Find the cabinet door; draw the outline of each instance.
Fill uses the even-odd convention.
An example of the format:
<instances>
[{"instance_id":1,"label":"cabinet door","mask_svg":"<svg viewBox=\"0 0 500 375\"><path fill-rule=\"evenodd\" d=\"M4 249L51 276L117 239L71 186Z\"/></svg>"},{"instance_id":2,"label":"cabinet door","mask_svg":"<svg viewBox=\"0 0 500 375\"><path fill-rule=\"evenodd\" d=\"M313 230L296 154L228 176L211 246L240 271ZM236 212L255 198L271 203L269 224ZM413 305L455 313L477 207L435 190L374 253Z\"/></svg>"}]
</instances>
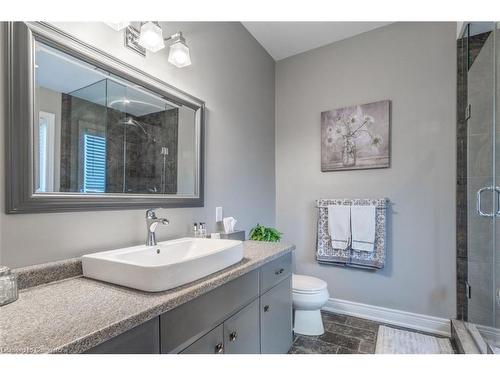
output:
<instances>
[{"instance_id":1,"label":"cabinet door","mask_svg":"<svg viewBox=\"0 0 500 375\"><path fill-rule=\"evenodd\" d=\"M271 289L260 297L260 318L261 324L260 328L261 336L261 353L267 354L268 353L283 354L287 353L291 346L292 342L292 304L291 281L291 276Z\"/></svg>"},{"instance_id":2,"label":"cabinet door","mask_svg":"<svg viewBox=\"0 0 500 375\"><path fill-rule=\"evenodd\" d=\"M223 325L221 324L196 341L179 354L220 354L224 353L223 336Z\"/></svg>"},{"instance_id":3,"label":"cabinet door","mask_svg":"<svg viewBox=\"0 0 500 375\"><path fill-rule=\"evenodd\" d=\"M259 299L257 299L224 322L224 352L227 354L256 354L260 353L259 317Z\"/></svg>"}]
</instances>

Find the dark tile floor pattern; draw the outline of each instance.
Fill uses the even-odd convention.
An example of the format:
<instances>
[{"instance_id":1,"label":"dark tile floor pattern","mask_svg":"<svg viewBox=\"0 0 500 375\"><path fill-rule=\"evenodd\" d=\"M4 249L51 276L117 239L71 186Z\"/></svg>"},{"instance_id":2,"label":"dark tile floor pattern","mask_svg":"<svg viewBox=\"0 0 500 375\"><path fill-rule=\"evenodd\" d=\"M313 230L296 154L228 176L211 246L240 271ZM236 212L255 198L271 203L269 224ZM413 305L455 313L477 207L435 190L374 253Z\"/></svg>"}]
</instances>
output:
<instances>
[{"instance_id":1,"label":"dark tile floor pattern","mask_svg":"<svg viewBox=\"0 0 500 375\"><path fill-rule=\"evenodd\" d=\"M377 322L345 315L336 314L322 311L322 315L325 331L324 335L318 336L313 336L295 335L293 344L288 354L374 354L378 330L381 323ZM392 326L395 328L418 332L414 330Z\"/></svg>"}]
</instances>

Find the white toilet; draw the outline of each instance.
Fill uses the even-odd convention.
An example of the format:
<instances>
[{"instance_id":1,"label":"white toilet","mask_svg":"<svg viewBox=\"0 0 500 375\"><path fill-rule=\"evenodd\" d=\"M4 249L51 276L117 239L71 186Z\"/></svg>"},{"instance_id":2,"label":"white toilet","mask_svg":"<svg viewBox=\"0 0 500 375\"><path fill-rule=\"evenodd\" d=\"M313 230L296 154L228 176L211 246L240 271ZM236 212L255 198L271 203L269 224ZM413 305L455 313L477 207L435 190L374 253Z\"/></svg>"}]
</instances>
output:
<instances>
[{"instance_id":1,"label":"white toilet","mask_svg":"<svg viewBox=\"0 0 500 375\"><path fill-rule=\"evenodd\" d=\"M292 274L292 290L294 314L294 332L298 334L307 335L323 335L324 329L320 311L327 301L329 296L326 282L320 279L311 276Z\"/></svg>"}]
</instances>

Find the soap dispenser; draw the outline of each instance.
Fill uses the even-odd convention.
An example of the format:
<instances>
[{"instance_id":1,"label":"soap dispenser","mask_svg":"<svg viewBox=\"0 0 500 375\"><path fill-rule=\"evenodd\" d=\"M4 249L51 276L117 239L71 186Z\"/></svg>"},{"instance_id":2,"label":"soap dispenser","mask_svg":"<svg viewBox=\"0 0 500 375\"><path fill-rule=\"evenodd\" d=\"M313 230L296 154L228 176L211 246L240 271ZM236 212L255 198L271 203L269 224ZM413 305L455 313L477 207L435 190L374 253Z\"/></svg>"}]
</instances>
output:
<instances>
[{"instance_id":1,"label":"soap dispenser","mask_svg":"<svg viewBox=\"0 0 500 375\"><path fill-rule=\"evenodd\" d=\"M207 235L206 224L202 222L200 222L200 230L199 228L200 236L198 237L203 238L207 238Z\"/></svg>"},{"instance_id":2,"label":"soap dispenser","mask_svg":"<svg viewBox=\"0 0 500 375\"><path fill-rule=\"evenodd\" d=\"M18 299L18 289L17 274L12 273L8 267L0 267L0 306L8 304Z\"/></svg>"}]
</instances>

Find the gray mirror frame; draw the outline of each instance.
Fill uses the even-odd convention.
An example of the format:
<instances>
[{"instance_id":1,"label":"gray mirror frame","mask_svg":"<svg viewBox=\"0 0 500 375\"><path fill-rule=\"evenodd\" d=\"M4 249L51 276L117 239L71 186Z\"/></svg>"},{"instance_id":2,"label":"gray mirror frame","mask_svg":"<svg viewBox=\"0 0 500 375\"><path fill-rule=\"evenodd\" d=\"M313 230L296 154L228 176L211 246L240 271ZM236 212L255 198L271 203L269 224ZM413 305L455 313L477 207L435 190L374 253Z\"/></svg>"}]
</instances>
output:
<instances>
[{"instance_id":1,"label":"gray mirror frame","mask_svg":"<svg viewBox=\"0 0 500 375\"><path fill-rule=\"evenodd\" d=\"M92 46L85 43L49 24L41 22L8 22L7 27L7 69L6 73L7 83L7 116L5 142L6 152L6 213L33 213L141 209L155 207L169 208L188 207L204 207L204 136L205 106L204 102ZM33 193L33 155L34 87L34 41L40 41L90 63L109 72L157 93L175 102L192 108L198 112L197 179L196 191L193 196L118 194L85 195L77 193Z\"/></svg>"}]
</instances>

